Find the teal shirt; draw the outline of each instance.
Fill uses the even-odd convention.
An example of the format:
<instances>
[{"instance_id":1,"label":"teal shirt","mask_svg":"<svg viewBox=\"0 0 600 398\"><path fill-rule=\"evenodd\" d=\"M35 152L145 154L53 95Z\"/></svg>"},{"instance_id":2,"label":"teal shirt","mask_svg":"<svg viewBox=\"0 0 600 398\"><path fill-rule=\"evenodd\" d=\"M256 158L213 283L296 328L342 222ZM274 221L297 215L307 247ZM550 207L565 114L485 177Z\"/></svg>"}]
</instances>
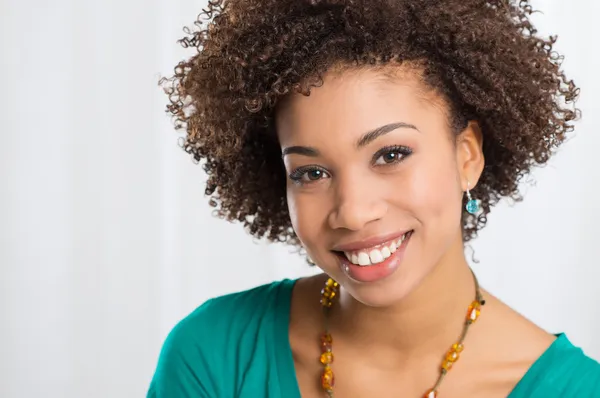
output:
<instances>
[{"instance_id":1,"label":"teal shirt","mask_svg":"<svg viewBox=\"0 0 600 398\"><path fill-rule=\"evenodd\" d=\"M291 295L295 280L286 279L249 290L215 298L207 301L175 326L164 343L155 373L146 398L300 398L288 334ZM600 364L584 354L581 349L572 345L564 334L560 334L544 354L537 360L507 398L600 398Z\"/></svg>"}]
</instances>

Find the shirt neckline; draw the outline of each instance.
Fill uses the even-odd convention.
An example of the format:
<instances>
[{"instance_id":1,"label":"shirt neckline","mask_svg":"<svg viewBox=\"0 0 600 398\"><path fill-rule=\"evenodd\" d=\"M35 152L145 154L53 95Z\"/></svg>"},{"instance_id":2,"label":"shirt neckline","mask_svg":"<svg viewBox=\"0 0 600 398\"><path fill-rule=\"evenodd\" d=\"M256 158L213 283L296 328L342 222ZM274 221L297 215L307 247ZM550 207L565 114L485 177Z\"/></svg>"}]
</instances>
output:
<instances>
[{"instance_id":1,"label":"shirt neckline","mask_svg":"<svg viewBox=\"0 0 600 398\"><path fill-rule=\"evenodd\" d=\"M298 279L283 279L281 288L277 298L276 311L276 318L274 324L274 341L276 341L275 350L278 369L279 383L281 396L288 398L301 398L300 391L295 368L289 335L289 328L291 316L291 302L293 289ZM519 393L527 387L531 380L535 380L544 372L545 364L555 353L571 346L570 342L564 333L553 334L556 338L550 345L530 367L524 375L515 386L507 398L516 398Z\"/></svg>"},{"instance_id":2,"label":"shirt neckline","mask_svg":"<svg viewBox=\"0 0 600 398\"><path fill-rule=\"evenodd\" d=\"M277 298L274 327L274 341L276 341L275 350L279 381L280 396L288 398L301 398L293 357L289 335L289 328L291 316L291 301L293 289L298 279L284 279L282 282L282 288Z\"/></svg>"}]
</instances>

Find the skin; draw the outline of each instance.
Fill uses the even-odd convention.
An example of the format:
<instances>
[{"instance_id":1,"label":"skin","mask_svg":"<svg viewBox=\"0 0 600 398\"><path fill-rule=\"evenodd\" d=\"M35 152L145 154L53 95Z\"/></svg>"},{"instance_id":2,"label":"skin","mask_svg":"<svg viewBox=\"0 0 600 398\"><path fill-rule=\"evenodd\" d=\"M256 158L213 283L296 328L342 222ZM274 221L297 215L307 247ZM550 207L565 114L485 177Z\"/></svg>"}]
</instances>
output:
<instances>
[{"instance_id":1,"label":"skin","mask_svg":"<svg viewBox=\"0 0 600 398\"><path fill-rule=\"evenodd\" d=\"M328 274L341 284L340 296L331 313L330 328L334 341L335 396L349 398L387 396L393 391L402 392L401 396L420 397L436 382L442 357L460 334L468 306L475 297L474 281L464 254L461 227L462 198L469 184L475 186L485 164L482 148L482 132L474 120L457 136L451 132L448 122L448 108L440 96L421 82L418 69L397 65L384 77L380 70L334 69L324 76L324 85L314 89L308 97L295 94L282 104L276 114L277 132L283 154L303 146L282 157L287 173L316 166L316 170L301 174L300 182L288 178L287 195L292 224L307 253L325 274L299 280L293 290L290 337L299 386L303 397L323 397L319 384L319 336L323 329L322 311L319 303L320 291ZM489 397L506 397L532 364L555 339L483 290L487 302L480 318L470 329L461 358L441 385L440 395L446 398L482 395ZM339 258L332 250L341 244L414 230L400 267L390 276L377 282L359 283L350 278L341 270ZM392 122L415 126L395 128L358 148L357 144L367 132ZM401 145L410 148L410 155L380 153L381 147Z\"/></svg>"}]
</instances>

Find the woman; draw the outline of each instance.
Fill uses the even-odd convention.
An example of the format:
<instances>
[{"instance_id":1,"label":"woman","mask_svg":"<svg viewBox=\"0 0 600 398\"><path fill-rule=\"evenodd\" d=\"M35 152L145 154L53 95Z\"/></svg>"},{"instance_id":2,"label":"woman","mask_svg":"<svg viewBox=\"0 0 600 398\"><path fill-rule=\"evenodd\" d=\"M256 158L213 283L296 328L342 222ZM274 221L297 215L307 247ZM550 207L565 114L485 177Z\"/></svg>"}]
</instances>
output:
<instances>
[{"instance_id":1,"label":"woman","mask_svg":"<svg viewBox=\"0 0 600 398\"><path fill-rule=\"evenodd\" d=\"M177 66L173 78L162 81L170 98L169 110L188 134L184 149L203 165L209 177L206 192L221 218L243 222L250 234L299 246L324 273L313 277L281 281L207 301L175 327L165 343L147 397L271 397L512 397L600 397L600 365L571 343L564 334L548 334L480 287L465 258L463 247L484 226L491 207L504 197L518 199L518 182L535 164L544 164L572 130L577 111L573 104L579 90L560 70L560 58L552 49L555 38L539 38L529 19L532 10L527 1L487 0L232 0L224 3L214 0L203 13L210 21L182 40L183 45L197 47L197 54Z\"/></svg>"}]
</instances>

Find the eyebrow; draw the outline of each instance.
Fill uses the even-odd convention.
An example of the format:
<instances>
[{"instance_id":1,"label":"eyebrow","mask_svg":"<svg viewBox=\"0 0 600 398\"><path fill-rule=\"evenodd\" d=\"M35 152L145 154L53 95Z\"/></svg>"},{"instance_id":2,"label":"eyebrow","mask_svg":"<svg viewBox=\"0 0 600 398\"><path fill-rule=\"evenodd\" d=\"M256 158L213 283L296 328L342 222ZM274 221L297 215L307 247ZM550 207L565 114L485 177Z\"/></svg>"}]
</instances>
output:
<instances>
[{"instance_id":1,"label":"eyebrow","mask_svg":"<svg viewBox=\"0 0 600 398\"><path fill-rule=\"evenodd\" d=\"M402 122L397 122L381 126L367 133L360 137L356 144L356 148L362 148L380 137L390 132L399 128L407 128L419 131L415 125ZM297 154L312 157L319 157L319 152L315 147L299 146L291 146L283 149L282 152L282 157L291 154Z\"/></svg>"}]
</instances>

